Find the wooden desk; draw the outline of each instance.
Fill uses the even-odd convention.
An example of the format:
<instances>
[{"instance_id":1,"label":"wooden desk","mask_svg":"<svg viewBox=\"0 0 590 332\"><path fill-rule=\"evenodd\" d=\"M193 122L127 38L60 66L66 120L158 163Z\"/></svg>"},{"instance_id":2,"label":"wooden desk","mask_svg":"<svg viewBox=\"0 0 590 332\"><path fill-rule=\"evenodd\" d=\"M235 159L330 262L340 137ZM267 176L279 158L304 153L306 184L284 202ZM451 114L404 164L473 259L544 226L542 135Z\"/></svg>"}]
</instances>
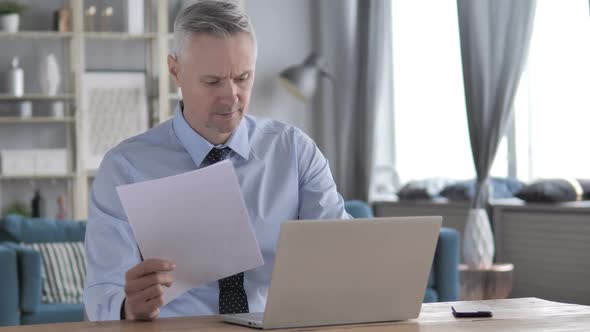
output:
<instances>
[{"instance_id":1,"label":"wooden desk","mask_svg":"<svg viewBox=\"0 0 590 332\"><path fill-rule=\"evenodd\" d=\"M553 302L534 298L522 298L518 299L510 299L479 301L490 306L494 314L494 318L456 319L452 316L450 307L453 302L427 304L423 305L421 314L418 319L393 323L366 324L294 329L292 331L318 332L322 331L337 332L379 332L478 331L590 331L590 306L585 306ZM72 331L103 332L115 331L126 332L187 331L212 332L254 332L259 330L222 323L216 315L206 317L168 318L150 322L122 322L118 321L102 322L88 322L57 324L34 325L15 327L0 328L0 332L12 331L23 332L33 331L52 332L68 332Z\"/></svg>"}]
</instances>

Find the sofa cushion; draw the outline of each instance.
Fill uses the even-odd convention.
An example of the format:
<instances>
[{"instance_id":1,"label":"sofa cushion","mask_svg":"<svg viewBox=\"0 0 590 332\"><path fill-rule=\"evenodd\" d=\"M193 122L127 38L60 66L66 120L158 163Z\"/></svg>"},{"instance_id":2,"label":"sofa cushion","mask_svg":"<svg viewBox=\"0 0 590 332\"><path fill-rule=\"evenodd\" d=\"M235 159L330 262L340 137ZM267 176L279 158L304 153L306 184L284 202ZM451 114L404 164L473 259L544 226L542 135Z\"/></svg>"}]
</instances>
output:
<instances>
[{"instance_id":1,"label":"sofa cushion","mask_svg":"<svg viewBox=\"0 0 590 332\"><path fill-rule=\"evenodd\" d=\"M39 252L41 256L42 295L40 300L44 303L83 303L83 297L84 279L86 275L86 262L84 252L84 247L82 242L63 242L61 243L41 243L23 244L23 245Z\"/></svg>"},{"instance_id":2,"label":"sofa cushion","mask_svg":"<svg viewBox=\"0 0 590 332\"><path fill-rule=\"evenodd\" d=\"M78 322L84 320L84 311L83 304L41 304L38 311L33 313L23 313L22 320L22 325L37 324L59 323L64 322Z\"/></svg>"},{"instance_id":3,"label":"sofa cushion","mask_svg":"<svg viewBox=\"0 0 590 332\"><path fill-rule=\"evenodd\" d=\"M590 199L590 180L576 179L542 179L525 186L516 195L517 197L528 202L550 202L552 203L585 200Z\"/></svg>"},{"instance_id":4,"label":"sofa cushion","mask_svg":"<svg viewBox=\"0 0 590 332\"><path fill-rule=\"evenodd\" d=\"M0 227L3 231L9 237L10 241L27 243L58 242L84 241L86 222L76 221L60 221L38 218L30 218L12 214L0 220Z\"/></svg>"}]
</instances>

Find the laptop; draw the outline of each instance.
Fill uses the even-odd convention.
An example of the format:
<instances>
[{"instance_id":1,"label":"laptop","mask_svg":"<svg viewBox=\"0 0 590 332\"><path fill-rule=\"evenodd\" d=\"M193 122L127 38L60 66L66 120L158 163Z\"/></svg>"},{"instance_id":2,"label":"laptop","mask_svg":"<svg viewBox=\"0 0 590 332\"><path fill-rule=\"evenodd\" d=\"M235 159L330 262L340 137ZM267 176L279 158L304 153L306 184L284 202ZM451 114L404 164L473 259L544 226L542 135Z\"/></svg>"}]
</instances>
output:
<instances>
[{"instance_id":1,"label":"laptop","mask_svg":"<svg viewBox=\"0 0 590 332\"><path fill-rule=\"evenodd\" d=\"M425 292L442 220L440 216L426 217L399 217L367 219L290 221L282 224L278 241L275 262L264 313L251 313L222 315L222 319L226 322L262 329L268 329L379 322L406 320L418 317Z\"/></svg>"}]
</instances>

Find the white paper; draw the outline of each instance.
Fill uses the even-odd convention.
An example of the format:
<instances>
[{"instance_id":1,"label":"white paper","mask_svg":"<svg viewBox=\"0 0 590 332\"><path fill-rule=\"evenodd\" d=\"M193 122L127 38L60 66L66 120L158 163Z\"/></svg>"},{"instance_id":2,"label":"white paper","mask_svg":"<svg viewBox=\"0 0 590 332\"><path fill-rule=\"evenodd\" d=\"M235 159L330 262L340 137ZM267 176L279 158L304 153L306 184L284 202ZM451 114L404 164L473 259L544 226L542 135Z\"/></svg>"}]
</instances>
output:
<instances>
[{"instance_id":1,"label":"white paper","mask_svg":"<svg viewBox=\"0 0 590 332\"><path fill-rule=\"evenodd\" d=\"M208 167L174 176L116 187L122 203L144 259L155 258L172 260L176 264L173 286L165 290L164 299L165 305L194 287L264 265L261 252L248 216L237 178L231 162L223 161Z\"/></svg>"}]
</instances>

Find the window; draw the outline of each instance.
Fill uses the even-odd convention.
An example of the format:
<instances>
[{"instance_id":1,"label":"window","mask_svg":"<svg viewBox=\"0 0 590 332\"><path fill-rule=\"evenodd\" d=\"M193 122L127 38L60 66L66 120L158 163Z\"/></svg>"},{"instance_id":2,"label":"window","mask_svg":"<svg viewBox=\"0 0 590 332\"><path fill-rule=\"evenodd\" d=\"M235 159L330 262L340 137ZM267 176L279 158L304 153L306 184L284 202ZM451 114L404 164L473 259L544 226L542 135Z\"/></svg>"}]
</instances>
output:
<instances>
[{"instance_id":1,"label":"window","mask_svg":"<svg viewBox=\"0 0 590 332\"><path fill-rule=\"evenodd\" d=\"M429 177L445 177L457 179L473 178L475 176L466 116L456 0L435 0L397 1L393 0L392 5L394 100L395 120L395 150L398 172L402 183L414 179L421 179ZM507 176L506 142L498 153L501 163L493 166L495 175Z\"/></svg>"},{"instance_id":2,"label":"window","mask_svg":"<svg viewBox=\"0 0 590 332\"><path fill-rule=\"evenodd\" d=\"M393 125L394 139L393 158L376 157L376 168L382 167L385 160L395 160L397 172L401 183L414 179L437 177L464 179L475 177L466 117L456 0L392 0L394 102ZM516 176L525 182L538 177L590 177L590 153L586 152L590 143L587 133L590 120L590 21L588 0L538 1L528 63L515 99L514 125L501 142L491 172L492 176ZM384 150L379 146L390 134L380 125L382 117L377 122L377 154Z\"/></svg>"},{"instance_id":3,"label":"window","mask_svg":"<svg viewBox=\"0 0 590 332\"><path fill-rule=\"evenodd\" d=\"M567 1L538 1L536 10L527 68L523 75L515 102L516 127L515 132L517 146L516 157L518 177L524 180L555 177L590 178L590 160L588 131L590 126L590 14L588 0L569 0Z\"/></svg>"}]
</instances>

